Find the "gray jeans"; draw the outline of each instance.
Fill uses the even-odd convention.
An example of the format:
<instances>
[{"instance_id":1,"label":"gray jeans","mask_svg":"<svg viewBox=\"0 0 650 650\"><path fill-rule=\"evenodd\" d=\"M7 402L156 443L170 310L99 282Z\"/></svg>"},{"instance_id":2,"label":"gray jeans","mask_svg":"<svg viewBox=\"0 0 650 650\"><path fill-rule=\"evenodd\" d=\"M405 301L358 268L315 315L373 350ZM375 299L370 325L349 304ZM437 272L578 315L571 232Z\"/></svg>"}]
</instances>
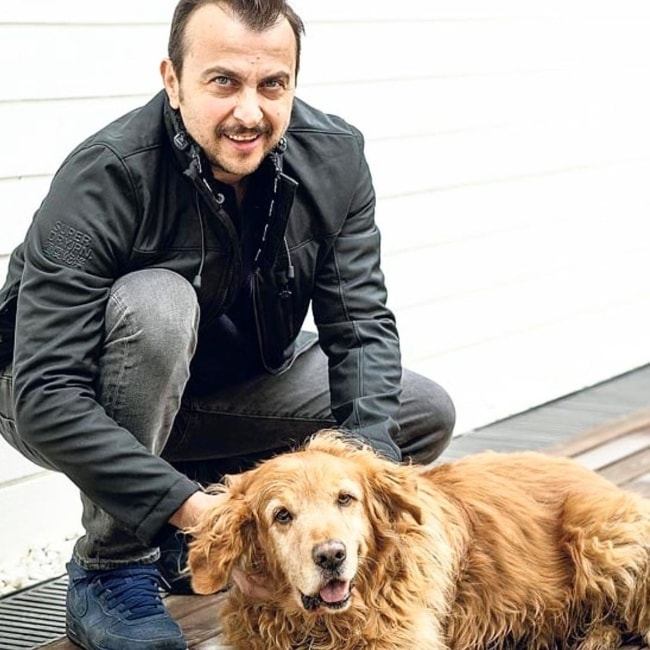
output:
<instances>
[{"instance_id":1,"label":"gray jeans","mask_svg":"<svg viewBox=\"0 0 650 650\"><path fill-rule=\"evenodd\" d=\"M96 395L107 413L154 453L163 456L181 471L201 482L217 481L223 474L244 470L258 460L297 444L315 431L335 424L330 408L326 357L315 343L315 335L300 335L301 352L289 369L278 376L252 370L249 376L237 376L232 384L211 389L193 378L206 374L201 366L211 361L195 354L198 339L199 309L193 287L180 275L161 269L134 272L119 279L113 286L106 310L105 336ZM405 457L423 464L436 458L449 443L455 420L454 406L446 392L437 383L404 369L401 408L398 418L401 429L395 440ZM147 562L157 559L158 549L146 548L116 521L82 494L84 535L75 546L75 559L86 568L105 568L129 562ZM49 463L21 440L13 419L11 365L0 373L0 433L27 458L46 468Z\"/></svg>"}]
</instances>

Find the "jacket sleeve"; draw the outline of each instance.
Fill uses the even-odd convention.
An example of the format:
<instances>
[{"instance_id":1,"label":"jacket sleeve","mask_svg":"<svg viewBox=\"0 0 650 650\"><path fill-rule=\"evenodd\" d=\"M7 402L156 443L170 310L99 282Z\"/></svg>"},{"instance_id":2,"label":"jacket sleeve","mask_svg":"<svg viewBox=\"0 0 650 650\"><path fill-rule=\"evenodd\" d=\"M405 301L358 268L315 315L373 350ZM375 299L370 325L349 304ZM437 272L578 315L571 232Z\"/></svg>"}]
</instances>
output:
<instances>
[{"instance_id":1,"label":"jacket sleeve","mask_svg":"<svg viewBox=\"0 0 650 650\"><path fill-rule=\"evenodd\" d=\"M141 211L134 182L122 161L107 147L96 145L77 150L61 167L28 232L24 245L24 271L17 302L14 366L14 394L17 429L22 438L75 483L96 504L126 526L145 543L153 543L164 530L169 517L198 487L140 444L133 435L110 418L97 401L95 390L107 299L116 277L128 266L131 246Z\"/></svg>"},{"instance_id":2,"label":"jacket sleeve","mask_svg":"<svg viewBox=\"0 0 650 650\"><path fill-rule=\"evenodd\" d=\"M401 460L401 453L393 438L398 431L397 416L401 386L401 362L398 335L394 316L386 306L386 290L380 264L380 234L375 223L375 196L370 173L364 154L361 134L356 135L358 168L353 179L351 197L346 218L328 253L318 269L313 298L313 311L321 345L329 360L329 376L332 411L339 426L364 439L379 452L394 460Z\"/></svg>"}]
</instances>

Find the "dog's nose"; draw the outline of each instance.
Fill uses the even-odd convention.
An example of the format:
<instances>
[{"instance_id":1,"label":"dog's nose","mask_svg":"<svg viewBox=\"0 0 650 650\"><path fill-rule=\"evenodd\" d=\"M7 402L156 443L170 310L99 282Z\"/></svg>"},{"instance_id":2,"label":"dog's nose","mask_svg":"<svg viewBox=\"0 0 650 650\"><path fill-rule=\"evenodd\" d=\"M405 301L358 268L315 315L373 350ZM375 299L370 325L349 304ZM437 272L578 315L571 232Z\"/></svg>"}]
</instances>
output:
<instances>
[{"instance_id":1,"label":"dog's nose","mask_svg":"<svg viewBox=\"0 0 650 650\"><path fill-rule=\"evenodd\" d=\"M312 558L316 565L326 570L332 571L339 568L346 558L346 548L343 542L339 540L329 540L329 541L318 544L313 547L312 554Z\"/></svg>"}]
</instances>

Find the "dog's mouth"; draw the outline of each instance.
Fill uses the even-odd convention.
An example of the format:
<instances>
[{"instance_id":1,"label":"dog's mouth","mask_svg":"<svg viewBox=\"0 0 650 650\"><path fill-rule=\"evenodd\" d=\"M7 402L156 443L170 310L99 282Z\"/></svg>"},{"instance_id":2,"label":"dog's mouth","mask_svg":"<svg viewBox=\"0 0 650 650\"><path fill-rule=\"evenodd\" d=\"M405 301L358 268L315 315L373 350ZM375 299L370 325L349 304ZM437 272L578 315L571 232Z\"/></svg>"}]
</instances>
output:
<instances>
[{"instance_id":1,"label":"dog's mouth","mask_svg":"<svg viewBox=\"0 0 650 650\"><path fill-rule=\"evenodd\" d=\"M322 607L331 610L341 610L350 602L352 595L352 589L353 585L351 581L334 579L326 583L316 595L306 595L301 593L301 597L303 606L307 611L315 611Z\"/></svg>"}]
</instances>

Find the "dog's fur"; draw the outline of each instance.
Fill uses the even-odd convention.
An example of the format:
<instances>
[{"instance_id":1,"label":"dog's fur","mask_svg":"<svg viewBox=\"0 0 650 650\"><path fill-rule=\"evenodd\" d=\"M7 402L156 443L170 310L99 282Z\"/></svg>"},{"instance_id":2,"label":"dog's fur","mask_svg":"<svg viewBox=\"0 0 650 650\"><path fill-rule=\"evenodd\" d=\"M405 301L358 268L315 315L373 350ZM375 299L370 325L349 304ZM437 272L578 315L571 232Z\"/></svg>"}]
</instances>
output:
<instances>
[{"instance_id":1,"label":"dog's fur","mask_svg":"<svg viewBox=\"0 0 650 650\"><path fill-rule=\"evenodd\" d=\"M443 650L550 649L611 650L621 643L621 630L636 633L650 644L650 501L623 490L570 460L534 453L503 454L487 452L430 468L393 464L329 431L314 437L303 449L276 457L247 472L226 478L224 505L208 515L193 531L189 562L195 592L212 593L227 586L234 566L264 577L274 593L267 601L252 600L232 586L221 611L225 642L238 650Z\"/></svg>"}]
</instances>

